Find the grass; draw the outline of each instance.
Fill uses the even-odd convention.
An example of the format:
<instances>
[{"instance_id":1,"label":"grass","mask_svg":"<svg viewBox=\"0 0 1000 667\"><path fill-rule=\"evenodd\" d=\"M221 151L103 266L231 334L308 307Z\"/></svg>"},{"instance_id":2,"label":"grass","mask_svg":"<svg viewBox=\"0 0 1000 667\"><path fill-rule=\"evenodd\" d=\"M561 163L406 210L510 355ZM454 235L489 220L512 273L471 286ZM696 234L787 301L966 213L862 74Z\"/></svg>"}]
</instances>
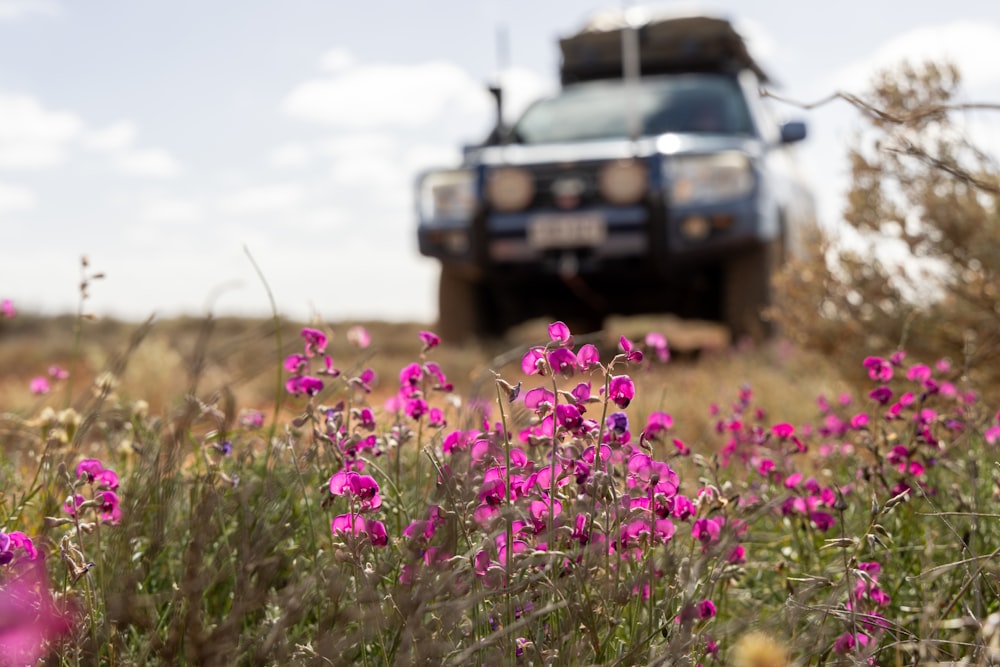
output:
<instances>
[{"instance_id":1,"label":"grass","mask_svg":"<svg viewBox=\"0 0 1000 667\"><path fill-rule=\"evenodd\" d=\"M476 350L424 345L418 324L363 323L374 342L364 350L347 341L348 324L308 323L330 339L325 351L305 347L301 324L282 323L280 351L272 322L229 319L129 323L85 322L77 345L72 320L20 317L0 321L0 359L9 370L0 389L3 457L0 508L5 533L28 536L40 557L15 544L0 576L7 604L28 604L38 646L53 664L704 664L991 664L998 639L996 472L996 410L978 403L960 373L925 359L837 364L780 343L734 351L713 343L700 353L677 351L671 363L627 361L613 338L597 341L601 364L568 377L524 373L520 358L530 344L558 349L541 322L527 324L503 344ZM31 396L27 383L55 362L71 372L46 395ZM287 395L283 384L294 374L324 381L317 395ZM635 399L611 401L604 388L625 374L635 385ZM43 562L47 582L22 595L15 587ZM660 322L614 322L634 341ZM340 375L321 375L327 353ZM82 496L72 515L63 504L73 493ZM119 486L90 472L113 470ZM306 358L282 368L294 353Z\"/></svg>"}]
</instances>

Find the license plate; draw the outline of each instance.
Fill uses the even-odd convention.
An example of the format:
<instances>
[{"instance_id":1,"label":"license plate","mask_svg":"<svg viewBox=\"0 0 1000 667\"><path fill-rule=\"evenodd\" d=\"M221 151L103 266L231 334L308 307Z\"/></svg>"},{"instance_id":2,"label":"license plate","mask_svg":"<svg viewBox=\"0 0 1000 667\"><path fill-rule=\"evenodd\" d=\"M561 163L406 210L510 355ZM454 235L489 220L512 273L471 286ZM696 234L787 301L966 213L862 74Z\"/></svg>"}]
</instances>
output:
<instances>
[{"instance_id":1,"label":"license plate","mask_svg":"<svg viewBox=\"0 0 1000 667\"><path fill-rule=\"evenodd\" d=\"M607 228L605 219L599 214L543 214L532 217L527 228L527 241L530 246L536 248L560 248L601 245L607 238Z\"/></svg>"}]
</instances>

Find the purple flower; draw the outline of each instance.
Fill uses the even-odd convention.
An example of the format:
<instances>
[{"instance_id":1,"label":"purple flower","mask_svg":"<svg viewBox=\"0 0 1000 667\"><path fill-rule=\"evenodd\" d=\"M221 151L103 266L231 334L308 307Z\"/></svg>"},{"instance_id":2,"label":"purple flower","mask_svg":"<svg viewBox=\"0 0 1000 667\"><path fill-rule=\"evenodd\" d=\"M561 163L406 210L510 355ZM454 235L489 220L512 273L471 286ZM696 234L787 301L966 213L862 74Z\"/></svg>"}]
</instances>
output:
<instances>
[{"instance_id":1,"label":"purple flower","mask_svg":"<svg viewBox=\"0 0 1000 667\"><path fill-rule=\"evenodd\" d=\"M4 620L0 630L0 663L7 665L21 665L36 664L46 655L46 651L62 636L71 631L72 617L68 612L58 607L51 594L43 561L37 561L21 571L19 575L6 580L0 594L0 615Z\"/></svg>"},{"instance_id":2,"label":"purple flower","mask_svg":"<svg viewBox=\"0 0 1000 667\"><path fill-rule=\"evenodd\" d=\"M101 520L107 523L114 524L119 523L123 515L117 494L111 491L102 491L95 495L95 500L100 504L98 505Z\"/></svg>"},{"instance_id":3,"label":"purple flower","mask_svg":"<svg viewBox=\"0 0 1000 667\"><path fill-rule=\"evenodd\" d=\"M301 375L303 376L293 376L286 381L286 390L290 393L297 396L304 393L310 396L314 396L320 392L324 386L323 382L319 379L311 376Z\"/></svg>"},{"instance_id":4,"label":"purple flower","mask_svg":"<svg viewBox=\"0 0 1000 667\"><path fill-rule=\"evenodd\" d=\"M365 327L358 325L356 325L349 328L346 334L346 337L348 341L359 348L364 349L370 346L371 342L371 338L369 333Z\"/></svg>"},{"instance_id":5,"label":"purple flower","mask_svg":"<svg viewBox=\"0 0 1000 667\"><path fill-rule=\"evenodd\" d=\"M585 372L599 365L600 362L598 349L593 344L586 344L581 346L577 353L577 363L580 370Z\"/></svg>"},{"instance_id":6,"label":"purple flower","mask_svg":"<svg viewBox=\"0 0 1000 667\"><path fill-rule=\"evenodd\" d=\"M609 398L619 407L624 409L629 405L635 394L635 387L633 381L626 375L612 376L609 386Z\"/></svg>"},{"instance_id":7,"label":"purple flower","mask_svg":"<svg viewBox=\"0 0 1000 667\"><path fill-rule=\"evenodd\" d=\"M334 534L349 535L356 537L367 537L372 546L383 547L388 544L388 536L384 524L375 520L367 520L359 514L344 514L333 518L331 525L331 529Z\"/></svg>"},{"instance_id":8,"label":"purple flower","mask_svg":"<svg viewBox=\"0 0 1000 667\"><path fill-rule=\"evenodd\" d=\"M713 618L716 614L716 607L711 600L707 599L698 604L698 612L699 618L704 619Z\"/></svg>"},{"instance_id":9,"label":"purple flower","mask_svg":"<svg viewBox=\"0 0 1000 667\"><path fill-rule=\"evenodd\" d=\"M426 351L438 346L441 341L440 337L435 333L428 331L419 331L418 335L422 342L424 351Z\"/></svg>"},{"instance_id":10,"label":"purple flower","mask_svg":"<svg viewBox=\"0 0 1000 667\"><path fill-rule=\"evenodd\" d=\"M561 347L568 347L572 345L573 339L570 330L566 324L561 321L557 321L548 325L548 332L551 340L556 343Z\"/></svg>"},{"instance_id":11,"label":"purple flower","mask_svg":"<svg viewBox=\"0 0 1000 667\"><path fill-rule=\"evenodd\" d=\"M868 371L870 379L881 382L889 382L893 376L893 368L890 362L880 357L870 356L864 359L863 365Z\"/></svg>"},{"instance_id":12,"label":"purple flower","mask_svg":"<svg viewBox=\"0 0 1000 667\"><path fill-rule=\"evenodd\" d=\"M324 353L328 342L325 334L319 330L305 327L301 331L301 335L305 342L305 356L310 357L315 355Z\"/></svg>"},{"instance_id":13,"label":"purple flower","mask_svg":"<svg viewBox=\"0 0 1000 667\"><path fill-rule=\"evenodd\" d=\"M625 354L627 361L638 363L643 360L643 355L642 351L634 347L633 343L629 339L624 336L621 336L619 342L621 348Z\"/></svg>"},{"instance_id":14,"label":"purple flower","mask_svg":"<svg viewBox=\"0 0 1000 667\"><path fill-rule=\"evenodd\" d=\"M664 335L658 332L649 332L645 339L645 344L654 351L659 360L664 363L670 360L670 354L668 344Z\"/></svg>"},{"instance_id":15,"label":"purple flower","mask_svg":"<svg viewBox=\"0 0 1000 667\"><path fill-rule=\"evenodd\" d=\"M31 379L29 386L31 393L35 395L41 395L48 394L51 388L48 380L43 376L38 376Z\"/></svg>"},{"instance_id":16,"label":"purple flower","mask_svg":"<svg viewBox=\"0 0 1000 667\"><path fill-rule=\"evenodd\" d=\"M58 365L54 364L49 366L48 372L51 377L58 380L65 379L69 377L69 372L65 369Z\"/></svg>"},{"instance_id":17,"label":"purple flower","mask_svg":"<svg viewBox=\"0 0 1000 667\"><path fill-rule=\"evenodd\" d=\"M521 366L524 373L528 375L537 374L545 375L545 349L541 347L533 347L522 357Z\"/></svg>"},{"instance_id":18,"label":"purple flower","mask_svg":"<svg viewBox=\"0 0 1000 667\"><path fill-rule=\"evenodd\" d=\"M570 349L561 347L549 352L548 357L549 364L553 371L567 377L571 377L576 370L577 362L577 357Z\"/></svg>"},{"instance_id":19,"label":"purple flower","mask_svg":"<svg viewBox=\"0 0 1000 667\"><path fill-rule=\"evenodd\" d=\"M290 354L284 361L284 366L286 370L292 373L298 374L304 371L306 367L307 359L304 355L298 354Z\"/></svg>"}]
</instances>

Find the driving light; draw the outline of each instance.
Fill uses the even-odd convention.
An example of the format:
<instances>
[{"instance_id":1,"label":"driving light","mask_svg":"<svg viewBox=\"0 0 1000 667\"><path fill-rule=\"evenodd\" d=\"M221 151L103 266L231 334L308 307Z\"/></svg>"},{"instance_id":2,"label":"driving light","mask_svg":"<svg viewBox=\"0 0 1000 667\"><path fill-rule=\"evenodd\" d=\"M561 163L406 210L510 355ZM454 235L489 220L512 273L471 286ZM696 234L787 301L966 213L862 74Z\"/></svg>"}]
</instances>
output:
<instances>
[{"instance_id":1,"label":"driving light","mask_svg":"<svg viewBox=\"0 0 1000 667\"><path fill-rule=\"evenodd\" d=\"M602 168L598 176L598 182L601 193L606 200L613 204L622 205L634 204L640 201L647 191L648 176L646 167L642 162L635 160L618 160L608 164Z\"/></svg>"},{"instance_id":2,"label":"driving light","mask_svg":"<svg viewBox=\"0 0 1000 667\"><path fill-rule=\"evenodd\" d=\"M514 212L522 210L530 204L534 196L535 187L532 175L527 170L513 167L502 167L490 171L487 176L486 191L487 197L492 206L500 212Z\"/></svg>"},{"instance_id":3,"label":"driving light","mask_svg":"<svg viewBox=\"0 0 1000 667\"><path fill-rule=\"evenodd\" d=\"M418 183L418 203L421 219L425 221L461 221L471 219L475 205L475 175L473 171L464 169L425 173Z\"/></svg>"},{"instance_id":4,"label":"driving light","mask_svg":"<svg viewBox=\"0 0 1000 667\"><path fill-rule=\"evenodd\" d=\"M709 155L673 156L664 159L665 171L669 179L672 204L681 205L729 200L747 195L752 189L754 181L752 168L748 157L741 152L732 151Z\"/></svg>"}]
</instances>

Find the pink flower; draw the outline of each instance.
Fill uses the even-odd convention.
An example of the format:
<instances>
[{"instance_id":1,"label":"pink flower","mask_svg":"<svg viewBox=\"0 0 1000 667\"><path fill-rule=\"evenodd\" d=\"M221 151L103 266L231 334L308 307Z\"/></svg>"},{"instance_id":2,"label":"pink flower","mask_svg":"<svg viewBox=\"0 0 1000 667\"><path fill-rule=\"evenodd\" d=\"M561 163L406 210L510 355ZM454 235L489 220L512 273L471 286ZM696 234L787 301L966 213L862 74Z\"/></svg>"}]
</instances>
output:
<instances>
[{"instance_id":1,"label":"pink flower","mask_svg":"<svg viewBox=\"0 0 1000 667\"><path fill-rule=\"evenodd\" d=\"M314 396L320 392L324 386L323 382L316 377L304 376L293 376L286 381L286 390L290 393L297 396L304 393L310 396Z\"/></svg>"},{"instance_id":2,"label":"pink flower","mask_svg":"<svg viewBox=\"0 0 1000 667\"><path fill-rule=\"evenodd\" d=\"M580 370L585 372L599 365L600 362L598 349L593 344L585 344L577 351L577 363Z\"/></svg>"},{"instance_id":3,"label":"pink flower","mask_svg":"<svg viewBox=\"0 0 1000 667\"><path fill-rule=\"evenodd\" d=\"M649 332L645 339L645 344L654 351L659 360L665 363L671 358L667 341L663 334L656 332Z\"/></svg>"},{"instance_id":4,"label":"pink flower","mask_svg":"<svg viewBox=\"0 0 1000 667\"><path fill-rule=\"evenodd\" d=\"M65 379L69 377L69 372L65 369L58 365L54 364L48 368L48 374L53 378L58 380Z\"/></svg>"},{"instance_id":5,"label":"pink flower","mask_svg":"<svg viewBox=\"0 0 1000 667\"><path fill-rule=\"evenodd\" d=\"M5 297L0 303L0 313L4 318L11 319L16 316L16 310L11 299Z\"/></svg>"},{"instance_id":6,"label":"pink flower","mask_svg":"<svg viewBox=\"0 0 1000 667\"><path fill-rule=\"evenodd\" d=\"M698 612L699 618L704 619L713 618L716 614L716 607L712 601L707 599L698 604Z\"/></svg>"},{"instance_id":7,"label":"pink flower","mask_svg":"<svg viewBox=\"0 0 1000 667\"><path fill-rule=\"evenodd\" d=\"M38 376L31 379L29 386L31 393L35 395L41 395L48 394L50 390L50 382L43 376Z\"/></svg>"},{"instance_id":8,"label":"pink flower","mask_svg":"<svg viewBox=\"0 0 1000 667\"><path fill-rule=\"evenodd\" d=\"M664 412L653 412L648 416L646 426L644 430L647 438L655 439L659 433L664 432L672 428L674 423L672 416Z\"/></svg>"},{"instance_id":9,"label":"pink flower","mask_svg":"<svg viewBox=\"0 0 1000 667\"><path fill-rule=\"evenodd\" d=\"M334 534L349 535L356 537L367 537L372 546L383 547L388 544L388 536L384 524L375 520L367 520L359 514L344 514L333 518L331 525L331 529Z\"/></svg>"},{"instance_id":10,"label":"pink flower","mask_svg":"<svg viewBox=\"0 0 1000 667\"><path fill-rule=\"evenodd\" d=\"M523 372L528 375L537 374L545 375L545 349L541 347L532 347L522 358L521 366Z\"/></svg>"},{"instance_id":11,"label":"pink flower","mask_svg":"<svg viewBox=\"0 0 1000 667\"><path fill-rule=\"evenodd\" d=\"M785 439L790 437L795 434L795 429L791 424L785 423L780 423L772 426L772 434L779 439Z\"/></svg>"},{"instance_id":12,"label":"pink flower","mask_svg":"<svg viewBox=\"0 0 1000 667\"><path fill-rule=\"evenodd\" d=\"M635 387L633 381L626 375L612 376L609 386L609 397L619 408L626 408L634 397L635 393Z\"/></svg>"},{"instance_id":13,"label":"pink flower","mask_svg":"<svg viewBox=\"0 0 1000 667\"><path fill-rule=\"evenodd\" d=\"M349 328L346 334L346 337L349 342L359 348L364 349L370 346L371 342L371 338L369 333L365 327L358 325L356 325Z\"/></svg>"},{"instance_id":14,"label":"pink flower","mask_svg":"<svg viewBox=\"0 0 1000 667\"><path fill-rule=\"evenodd\" d=\"M99 509L101 520L107 523L115 524L119 523L123 515L117 494L111 491L103 491L96 494L95 499L99 504Z\"/></svg>"},{"instance_id":15,"label":"pink flower","mask_svg":"<svg viewBox=\"0 0 1000 667\"><path fill-rule=\"evenodd\" d=\"M305 370L307 359L304 355L298 354L292 354L284 359L284 366L286 370L292 373L300 373Z\"/></svg>"},{"instance_id":16,"label":"pink flower","mask_svg":"<svg viewBox=\"0 0 1000 667\"><path fill-rule=\"evenodd\" d=\"M575 372L577 365L577 356L568 348L561 347L549 352L548 357L549 364L553 371L565 377L571 377Z\"/></svg>"},{"instance_id":17,"label":"pink flower","mask_svg":"<svg viewBox=\"0 0 1000 667\"><path fill-rule=\"evenodd\" d=\"M569 328L563 321L557 321L548 325L548 332L551 340L562 347L568 347L572 345L573 338Z\"/></svg>"},{"instance_id":18,"label":"pink flower","mask_svg":"<svg viewBox=\"0 0 1000 667\"><path fill-rule=\"evenodd\" d=\"M326 335L322 332L316 329L305 327L301 331L301 335L305 342L305 356L310 357L315 355L324 353L328 342Z\"/></svg>"},{"instance_id":19,"label":"pink flower","mask_svg":"<svg viewBox=\"0 0 1000 667\"><path fill-rule=\"evenodd\" d=\"M626 361L638 363L643 360L643 355L642 351L634 347L633 343L627 338L625 336L621 336L619 342L620 347L626 355Z\"/></svg>"},{"instance_id":20,"label":"pink flower","mask_svg":"<svg viewBox=\"0 0 1000 667\"><path fill-rule=\"evenodd\" d=\"M440 337L435 333L428 331L419 331L418 335L422 342L424 351L432 349L438 346L441 341Z\"/></svg>"},{"instance_id":21,"label":"pink flower","mask_svg":"<svg viewBox=\"0 0 1000 667\"><path fill-rule=\"evenodd\" d=\"M881 357L869 356L864 359L863 365L868 371L870 379L882 382L887 382L891 380L893 376L893 369L891 364Z\"/></svg>"},{"instance_id":22,"label":"pink flower","mask_svg":"<svg viewBox=\"0 0 1000 667\"><path fill-rule=\"evenodd\" d=\"M20 665L35 664L46 655L46 651L62 636L71 631L72 617L67 611L56 606L49 589L43 561L38 561L21 570L18 576L7 579L0 590L0 618L5 619L0 629L0 662L5 665Z\"/></svg>"}]
</instances>

